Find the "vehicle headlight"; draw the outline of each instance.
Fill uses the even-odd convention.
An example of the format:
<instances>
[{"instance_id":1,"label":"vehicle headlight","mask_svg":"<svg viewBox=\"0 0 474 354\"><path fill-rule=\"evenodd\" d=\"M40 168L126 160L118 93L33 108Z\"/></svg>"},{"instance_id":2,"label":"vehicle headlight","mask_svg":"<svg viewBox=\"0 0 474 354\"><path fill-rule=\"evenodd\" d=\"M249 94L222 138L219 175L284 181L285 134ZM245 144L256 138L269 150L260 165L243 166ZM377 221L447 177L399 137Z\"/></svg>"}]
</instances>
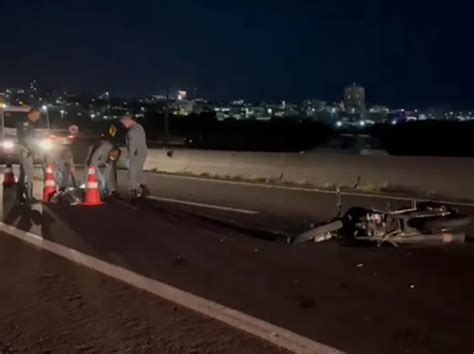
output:
<instances>
[{"instance_id":1,"label":"vehicle headlight","mask_svg":"<svg viewBox=\"0 0 474 354\"><path fill-rule=\"evenodd\" d=\"M39 147L43 150L47 151L52 149L53 145L53 141L52 143L51 139L44 139L39 142Z\"/></svg>"},{"instance_id":2,"label":"vehicle headlight","mask_svg":"<svg viewBox=\"0 0 474 354\"><path fill-rule=\"evenodd\" d=\"M2 146L4 150L13 150L15 147L15 142L10 140L6 140L2 142Z\"/></svg>"}]
</instances>

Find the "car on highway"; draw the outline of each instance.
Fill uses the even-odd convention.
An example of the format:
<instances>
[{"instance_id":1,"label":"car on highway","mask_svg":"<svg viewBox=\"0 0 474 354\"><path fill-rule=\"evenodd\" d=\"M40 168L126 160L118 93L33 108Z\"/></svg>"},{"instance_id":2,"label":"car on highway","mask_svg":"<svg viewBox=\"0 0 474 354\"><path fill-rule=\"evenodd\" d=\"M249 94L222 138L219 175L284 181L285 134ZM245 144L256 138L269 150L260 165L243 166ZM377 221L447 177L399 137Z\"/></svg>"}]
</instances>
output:
<instances>
[{"instance_id":1,"label":"car on highway","mask_svg":"<svg viewBox=\"0 0 474 354\"><path fill-rule=\"evenodd\" d=\"M17 127L19 122L25 119L31 107L15 106L10 106L2 105L0 108L0 160L11 162L17 160L19 146L17 136L18 136ZM78 126L72 126L67 129L52 129L47 115L45 119L40 121L40 125L36 130L38 149L46 154L61 145L71 145L78 132ZM43 158L39 155L34 157L37 162Z\"/></svg>"}]
</instances>

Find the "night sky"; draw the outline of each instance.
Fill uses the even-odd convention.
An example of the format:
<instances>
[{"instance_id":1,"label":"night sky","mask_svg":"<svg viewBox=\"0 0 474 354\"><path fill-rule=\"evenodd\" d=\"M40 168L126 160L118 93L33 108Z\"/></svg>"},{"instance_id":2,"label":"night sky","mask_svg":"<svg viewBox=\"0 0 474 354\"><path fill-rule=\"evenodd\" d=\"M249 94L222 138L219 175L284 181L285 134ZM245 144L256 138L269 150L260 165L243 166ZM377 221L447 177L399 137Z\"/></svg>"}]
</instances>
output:
<instances>
[{"instance_id":1,"label":"night sky","mask_svg":"<svg viewBox=\"0 0 474 354\"><path fill-rule=\"evenodd\" d=\"M215 99L245 98L251 100L267 100L321 98L332 101L341 98L344 85L356 82L367 87L369 102L396 105L460 104L474 107L474 7L471 1L385 1L327 0L323 1L277 0L205 1L197 0L143 1L97 0L93 1L43 0L0 0L1 32L0 87L24 87L34 77L44 86L97 92L109 90L115 95L146 95L163 91L165 87L190 89L196 87L197 95Z\"/></svg>"}]
</instances>

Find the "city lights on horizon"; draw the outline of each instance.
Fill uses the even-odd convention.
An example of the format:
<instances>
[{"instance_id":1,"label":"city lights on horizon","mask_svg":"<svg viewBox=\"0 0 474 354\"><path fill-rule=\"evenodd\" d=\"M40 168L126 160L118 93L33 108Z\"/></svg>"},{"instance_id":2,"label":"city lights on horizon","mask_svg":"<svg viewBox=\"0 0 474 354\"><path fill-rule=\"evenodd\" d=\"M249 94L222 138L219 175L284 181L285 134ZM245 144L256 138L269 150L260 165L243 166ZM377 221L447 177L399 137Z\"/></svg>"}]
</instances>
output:
<instances>
[{"instance_id":1,"label":"city lights on horizon","mask_svg":"<svg viewBox=\"0 0 474 354\"><path fill-rule=\"evenodd\" d=\"M268 102L250 102L240 98L226 102L212 102L196 96L197 89L192 90L190 95L185 89L176 90L174 94L159 95L159 94L129 100L111 95L112 90L106 90L98 96L76 94L72 91L61 91L59 95L43 91L37 81L32 81L29 89L7 88L0 92L0 99L5 105L0 107L4 109L8 106L32 106L39 107L45 113L53 116L70 117L86 117L90 119L117 119L123 112L132 110L136 114L142 116L155 113L163 113L166 106L169 107L171 113L178 116L186 116L205 112L213 114L219 122L227 119L240 120L259 120L266 121L274 119L294 119L299 122L306 120L323 122L338 128L352 128L365 129L374 124L380 123L395 124L413 121L437 120L442 119L447 120L468 121L473 120L472 108L468 113L452 109L446 111L426 110L415 107L392 108L382 105L367 105L367 91L363 86L356 84L349 85L343 89L341 99L334 101L326 101L319 99L308 99L298 102L291 101L284 99L274 103Z\"/></svg>"}]
</instances>

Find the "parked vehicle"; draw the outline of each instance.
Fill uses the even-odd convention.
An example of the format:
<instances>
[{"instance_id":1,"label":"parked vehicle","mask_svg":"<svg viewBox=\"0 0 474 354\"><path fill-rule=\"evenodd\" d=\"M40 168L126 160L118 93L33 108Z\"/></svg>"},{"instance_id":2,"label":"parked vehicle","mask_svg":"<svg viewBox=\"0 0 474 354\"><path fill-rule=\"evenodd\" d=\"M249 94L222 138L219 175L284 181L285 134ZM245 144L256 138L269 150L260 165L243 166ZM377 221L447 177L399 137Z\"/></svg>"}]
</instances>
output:
<instances>
[{"instance_id":1,"label":"parked vehicle","mask_svg":"<svg viewBox=\"0 0 474 354\"><path fill-rule=\"evenodd\" d=\"M17 160L18 152L17 130L18 122L25 119L26 115L31 108L29 107L2 106L0 109L0 158L4 161L11 162ZM47 153L60 145L71 145L78 131L78 126L72 126L67 129L52 129L48 117L44 120L40 121L40 125L36 132L38 140L38 150ZM37 162L41 162L42 156L34 156Z\"/></svg>"}]
</instances>

